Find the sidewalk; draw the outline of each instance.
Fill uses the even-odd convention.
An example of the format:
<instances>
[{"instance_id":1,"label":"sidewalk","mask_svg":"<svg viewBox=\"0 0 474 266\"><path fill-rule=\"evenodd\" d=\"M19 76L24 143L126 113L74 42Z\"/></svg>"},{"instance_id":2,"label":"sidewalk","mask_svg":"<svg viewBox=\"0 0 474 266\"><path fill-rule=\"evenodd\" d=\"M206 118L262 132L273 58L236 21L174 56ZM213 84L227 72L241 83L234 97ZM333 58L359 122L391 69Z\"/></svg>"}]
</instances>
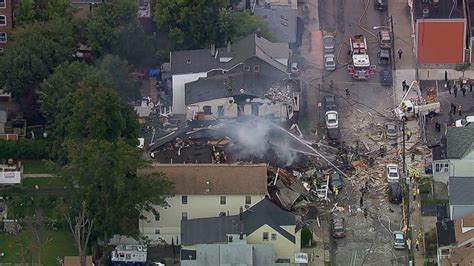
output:
<instances>
[{"instance_id":1,"label":"sidewalk","mask_svg":"<svg viewBox=\"0 0 474 266\"><path fill-rule=\"evenodd\" d=\"M398 106L403 95L403 92L401 84L405 79L409 85L411 81L416 79L416 69L415 56L413 52L413 43L409 8L406 0L394 0L388 1L389 7L389 15L391 15L393 20L394 36L395 34L394 46L396 59L395 60L396 71L393 74L393 84L394 106ZM403 52L401 59L399 59L398 52L400 48Z\"/></svg>"}]
</instances>

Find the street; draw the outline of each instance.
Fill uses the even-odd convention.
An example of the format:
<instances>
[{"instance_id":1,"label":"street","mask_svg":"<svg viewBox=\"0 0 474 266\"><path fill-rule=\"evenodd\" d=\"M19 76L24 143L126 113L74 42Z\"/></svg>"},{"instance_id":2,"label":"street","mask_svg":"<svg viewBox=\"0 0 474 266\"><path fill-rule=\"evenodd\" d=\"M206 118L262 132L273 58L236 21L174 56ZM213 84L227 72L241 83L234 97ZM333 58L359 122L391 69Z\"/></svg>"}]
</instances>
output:
<instances>
[{"instance_id":1,"label":"street","mask_svg":"<svg viewBox=\"0 0 474 266\"><path fill-rule=\"evenodd\" d=\"M393 95L391 87L385 87L380 84L378 74L382 67L377 64L378 43L376 37L377 30L371 30L375 26L387 26L387 12L374 10L372 1L364 0L351 1L337 0L335 1L319 1L319 26L323 33L335 34L336 40L335 53L337 60L336 71L328 71L315 68L322 55L314 56L315 50L301 48L301 55L309 61L308 68L304 74L307 85L307 100L309 124L317 133L319 138L325 138L323 99L325 95L335 95L342 138L345 145L350 147L365 146L368 152L375 160L374 166L358 171L349 180L345 179L345 188L327 207L327 214L332 211L332 215L343 216L346 222L346 237L341 239L332 239L329 232L323 237L325 246L330 247L331 265L406 265L406 252L393 249L393 231L401 230L402 222L402 211L401 205L390 204L387 199L385 169L386 163L398 163L400 159L398 146L393 147L382 137L384 124L392 118L390 112L393 108ZM347 53L349 46L349 37L360 34L366 35L371 65L377 65L377 71L368 81L356 81L349 75L346 66L351 61ZM369 183L369 190L363 197L363 206L360 206L361 188L367 180L367 175L378 173L377 183ZM389 148L384 159L375 154L382 144ZM326 219L322 226L323 230L330 230L330 215L325 215ZM321 79L315 78L314 73L322 72ZM367 218L364 218L363 208L368 210ZM344 210L334 210L335 204ZM390 64L384 68L390 70ZM317 107L317 116L313 113ZM322 229L314 228L316 232ZM349 96L345 93L349 89Z\"/></svg>"}]
</instances>

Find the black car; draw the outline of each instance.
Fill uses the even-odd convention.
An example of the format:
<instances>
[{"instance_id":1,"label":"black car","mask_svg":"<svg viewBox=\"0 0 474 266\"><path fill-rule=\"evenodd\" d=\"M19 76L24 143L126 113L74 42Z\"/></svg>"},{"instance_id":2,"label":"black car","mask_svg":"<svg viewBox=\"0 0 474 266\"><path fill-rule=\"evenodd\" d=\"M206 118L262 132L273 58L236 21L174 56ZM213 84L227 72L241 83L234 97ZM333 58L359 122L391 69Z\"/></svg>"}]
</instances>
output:
<instances>
[{"instance_id":1,"label":"black car","mask_svg":"<svg viewBox=\"0 0 474 266\"><path fill-rule=\"evenodd\" d=\"M387 10L388 8L387 0L374 0L374 9L378 10L383 11Z\"/></svg>"},{"instance_id":2,"label":"black car","mask_svg":"<svg viewBox=\"0 0 474 266\"><path fill-rule=\"evenodd\" d=\"M390 183L388 193L389 201L394 204L401 204L403 195L402 194L402 189L399 182L396 183Z\"/></svg>"},{"instance_id":3,"label":"black car","mask_svg":"<svg viewBox=\"0 0 474 266\"><path fill-rule=\"evenodd\" d=\"M329 144L338 145L340 142L341 136L340 129L338 128L331 128L327 130L327 132L328 140Z\"/></svg>"},{"instance_id":4,"label":"black car","mask_svg":"<svg viewBox=\"0 0 474 266\"><path fill-rule=\"evenodd\" d=\"M333 218L332 223L332 234L333 238L341 238L345 237L345 219L343 218Z\"/></svg>"},{"instance_id":5,"label":"black car","mask_svg":"<svg viewBox=\"0 0 474 266\"><path fill-rule=\"evenodd\" d=\"M392 72L388 70L383 70L379 72L380 80L381 85L386 86L392 86L393 80L392 76Z\"/></svg>"},{"instance_id":6,"label":"black car","mask_svg":"<svg viewBox=\"0 0 474 266\"><path fill-rule=\"evenodd\" d=\"M342 176L339 172L335 170L333 173L331 173L329 180L329 186L331 190L331 191L335 191L335 189L336 187L339 192L343 187L343 183Z\"/></svg>"},{"instance_id":7,"label":"black car","mask_svg":"<svg viewBox=\"0 0 474 266\"><path fill-rule=\"evenodd\" d=\"M328 111L332 110L336 110L335 98L336 97L332 95L328 95L324 97L325 110Z\"/></svg>"}]
</instances>

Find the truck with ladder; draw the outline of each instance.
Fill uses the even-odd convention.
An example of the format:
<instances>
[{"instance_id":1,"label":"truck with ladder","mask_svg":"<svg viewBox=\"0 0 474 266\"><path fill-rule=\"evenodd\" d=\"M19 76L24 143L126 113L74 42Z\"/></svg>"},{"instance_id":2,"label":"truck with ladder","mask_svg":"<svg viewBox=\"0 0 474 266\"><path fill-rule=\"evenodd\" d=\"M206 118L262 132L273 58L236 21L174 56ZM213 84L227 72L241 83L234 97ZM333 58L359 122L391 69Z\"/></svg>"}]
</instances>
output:
<instances>
[{"instance_id":1,"label":"truck with ladder","mask_svg":"<svg viewBox=\"0 0 474 266\"><path fill-rule=\"evenodd\" d=\"M406 91L399 104L394 110L393 112L396 117L401 120L408 120L412 118L417 118L428 115L434 115L440 113L440 103L437 99L437 95L430 94L424 98L421 93L418 81L414 80L416 81L412 81L407 91ZM407 99L411 91L415 91L416 97L411 98Z\"/></svg>"},{"instance_id":2,"label":"truck with ladder","mask_svg":"<svg viewBox=\"0 0 474 266\"><path fill-rule=\"evenodd\" d=\"M348 71L350 75L352 75L353 79L358 80L368 80L375 72L376 66L370 64L370 61L368 51L367 41L364 35L355 35L350 38L350 53L352 57L352 65L348 65Z\"/></svg>"}]
</instances>

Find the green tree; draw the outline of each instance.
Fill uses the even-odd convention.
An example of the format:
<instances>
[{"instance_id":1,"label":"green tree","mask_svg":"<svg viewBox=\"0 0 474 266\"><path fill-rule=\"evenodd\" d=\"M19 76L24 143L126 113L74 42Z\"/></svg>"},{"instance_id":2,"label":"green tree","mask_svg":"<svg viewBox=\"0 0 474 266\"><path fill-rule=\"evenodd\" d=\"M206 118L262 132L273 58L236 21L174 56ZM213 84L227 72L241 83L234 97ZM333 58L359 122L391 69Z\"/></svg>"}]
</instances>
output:
<instances>
[{"instance_id":1,"label":"green tree","mask_svg":"<svg viewBox=\"0 0 474 266\"><path fill-rule=\"evenodd\" d=\"M130 77L131 69L126 60L123 60L119 57L115 55L107 55L98 62L98 73L102 81L108 84L114 88L125 102L134 101L140 97L139 86L137 82Z\"/></svg>"},{"instance_id":2,"label":"green tree","mask_svg":"<svg viewBox=\"0 0 474 266\"><path fill-rule=\"evenodd\" d=\"M86 206L88 219L94 222L92 229L92 238L106 243L113 234L120 234L135 237L139 235L138 220L142 211L152 211L152 205L166 205L166 195L170 195L172 190L172 184L161 175L142 177L136 176L136 169L142 165L140 158L140 151L135 147L131 146L120 140L115 142L109 142L102 140L93 140L89 141L80 140L66 142L66 146L69 152L69 163L62 168L61 175L71 183L67 199L71 209L80 214L83 202Z\"/></svg>"},{"instance_id":3,"label":"green tree","mask_svg":"<svg viewBox=\"0 0 474 266\"><path fill-rule=\"evenodd\" d=\"M253 16L247 11L243 11L221 10L219 14L219 19L220 43L229 41L234 42L238 40L243 38L249 34L256 32L258 30L260 30L265 38L272 40L273 38L269 31L267 22L259 17Z\"/></svg>"},{"instance_id":4,"label":"green tree","mask_svg":"<svg viewBox=\"0 0 474 266\"><path fill-rule=\"evenodd\" d=\"M131 23L118 32L117 37L117 41L113 47L111 52L118 55L122 58L126 59L131 65L138 66L152 66L157 64L157 51L158 47L157 40L152 36L147 36L140 24L135 23Z\"/></svg>"},{"instance_id":5,"label":"green tree","mask_svg":"<svg viewBox=\"0 0 474 266\"><path fill-rule=\"evenodd\" d=\"M61 126L65 129L65 138L106 140L113 141L120 138L126 139L133 143L137 142L138 132L138 120L136 114L132 117L129 112L134 112L131 106L124 104L115 90L102 82L96 77L89 77L80 83L78 89L69 96L73 98L69 101L74 102L74 106L69 106L67 110L60 111L70 113L69 117L63 121L65 124Z\"/></svg>"},{"instance_id":6,"label":"green tree","mask_svg":"<svg viewBox=\"0 0 474 266\"><path fill-rule=\"evenodd\" d=\"M23 25L14 29L12 36L13 41L18 42L29 39L34 35L39 35L58 44L68 49L72 49L76 43L74 29L73 24L69 20L62 18L58 18L50 20L32 23Z\"/></svg>"},{"instance_id":7,"label":"green tree","mask_svg":"<svg viewBox=\"0 0 474 266\"><path fill-rule=\"evenodd\" d=\"M22 25L26 24L31 23L37 20L44 19L45 15L40 6L40 2L36 0L20 0L17 5L15 9L15 15L14 20L16 25Z\"/></svg>"},{"instance_id":8,"label":"green tree","mask_svg":"<svg viewBox=\"0 0 474 266\"><path fill-rule=\"evenodd\" d=\"M17 42L11 48L6 55L0 58L0 70L2 74L0 81L0 87L4 87L6 91L11 92L13 97L20 101L22 96L29 93L37 87L41 81L52 73L55 67L68 59L69 51L61 45L38 34L34 34Z\"/></svg>"},{"instance_id":9,"label":"green tree","mask_svg":"<svg viewBox=\"0 0 474 266\"><path fill-rule=\"evenodd\" d=\"M166 1L157 1L154 16L155 21L158 23L159 27L171 33L171 37L173 44L173 49L181 49L206 47L211 43L215 42L218 38L219 32L219 11L227 5L227 1L221 0L170 0Z\"/></svg>"}]
</instances>

